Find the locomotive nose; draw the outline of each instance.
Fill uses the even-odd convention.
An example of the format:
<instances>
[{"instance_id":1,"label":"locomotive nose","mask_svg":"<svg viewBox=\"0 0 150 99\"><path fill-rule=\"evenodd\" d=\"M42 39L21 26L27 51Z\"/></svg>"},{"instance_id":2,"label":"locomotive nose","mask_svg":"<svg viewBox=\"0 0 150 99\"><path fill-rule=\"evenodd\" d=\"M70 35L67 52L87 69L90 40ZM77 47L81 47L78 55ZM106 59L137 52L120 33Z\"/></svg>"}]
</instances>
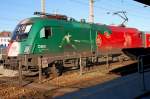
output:
<instances>
[{"instance_id":1,"label":"locomotive nose","mask_svg":"<svg viewBox=\"0 0 150 99\"><path fill-rule=\"evenodd\" d=\"M8 51L8 56L11 57L15 57L19 55L20 49L20 43L18 42L12 42L14 43L10 44Z\"/></svg>"}]
</instances>

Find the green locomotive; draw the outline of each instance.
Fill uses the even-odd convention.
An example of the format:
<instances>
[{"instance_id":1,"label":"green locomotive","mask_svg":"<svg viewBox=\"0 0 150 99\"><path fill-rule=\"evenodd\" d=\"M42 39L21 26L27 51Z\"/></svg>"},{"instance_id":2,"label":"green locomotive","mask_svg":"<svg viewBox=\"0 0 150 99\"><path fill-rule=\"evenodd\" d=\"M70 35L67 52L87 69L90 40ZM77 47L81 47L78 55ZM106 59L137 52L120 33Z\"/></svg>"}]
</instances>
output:
<instances>
[{"instance_id":1,"label":"green locomotive","mask_svg":"<svg viewBox=\"0 0 150 99\"><path fill-rule=\"evenodd\" d=\"M9 57L14 57L22 55L26 55L27 56L25 61L29 61L26 63L24 63L24 65L33 66L37 66L38 60L37 56L43 56L43 67L47 67L51 63L55 61L66 59L83 57L87 57L91 56L96 53L98 53L98 46L101 42L101 38L97 38L98 32L102 35L107 32L107 36L111 34L111 32L106 25L100 25L96 24L86 23L85 20L77 21L72 18L68 19L66 16L62 15L56 15L42 14L42 17L35 17L29 18L24 20L19 23L14 31L11 39L11 43L9 47L8 54ZM35 14L40 14L41 16L41 13L37 13Z\"/></svg>"},{"instance_id":2,"label":"green locomotive","mask_svg":"<svg viewBox=\"0 0 150 99\"><path fill-rule=\"evenodd\" d=\"M35 17L27 19L24 20L19 23L14 31L11 39L13 43L12 43L9 49L8 57L9 56L14 56L26 54L33 54L44 55L44 54L52 56L60 55L60 54L72 52L79 53L87 53L96 52L97 47L96 42L97 33L99 32L103 34L106 31L111 34L111 31L104 25L100 25L87 23L83 20L81 20L81 22L76 21L73 19L67 20L67 16L57 15L46 15L43 17ZM14 46L18 46L19 47L14 47ZM17 43L17 44L12 44L15 43Z\"/></svg>"}]
</instances>

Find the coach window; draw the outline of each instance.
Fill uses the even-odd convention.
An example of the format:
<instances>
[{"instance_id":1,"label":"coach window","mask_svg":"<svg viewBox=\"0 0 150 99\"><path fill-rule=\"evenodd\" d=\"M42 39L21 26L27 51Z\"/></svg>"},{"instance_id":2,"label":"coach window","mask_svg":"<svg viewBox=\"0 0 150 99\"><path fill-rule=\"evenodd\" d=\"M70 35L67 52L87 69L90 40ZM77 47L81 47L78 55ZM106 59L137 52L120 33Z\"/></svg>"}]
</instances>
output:
<instances>
[{"instance_id":1,"label":"coach window","mask_svg":"<svg viewBox=\"0 0 150 99\"><path fill-rule=\"evenodd\" d=\"M40 34L40 38L46 38L47 40L47 38L52 36L52 28L50 27L45 27L41 29Z\"/></svg>"}]
</instances>

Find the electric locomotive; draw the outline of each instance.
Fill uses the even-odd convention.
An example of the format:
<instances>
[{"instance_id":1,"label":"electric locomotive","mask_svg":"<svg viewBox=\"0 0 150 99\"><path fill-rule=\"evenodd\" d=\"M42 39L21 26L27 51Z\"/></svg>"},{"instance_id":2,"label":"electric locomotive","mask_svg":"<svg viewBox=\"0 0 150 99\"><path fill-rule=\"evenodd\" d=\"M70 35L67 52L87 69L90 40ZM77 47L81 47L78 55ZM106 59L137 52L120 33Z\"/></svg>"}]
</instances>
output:
<instances>
[{"instance_id":1,"label":"electric locomotive","mask_svg":"<svg viewBox=\"0 0 150 99\"><path fill-rule=\"evenodd\" d=\"M90 24L83 21L79 22L72 19L69 20L65 19L65 16L58 16L63 18L57 18L57 15L47 15L44 17L35 17L27 19L24 20L19 23L14 31L11 39L12 43L9 48L8 56L17 56L23 54L33 54L37 55L41 54L43 55L45 54L53 56L60 55L64 53L74 52L77 53L84 53L88 54L96 51L98 44L102 41L99 41L97 37L98 37L99 33L103 35L103 34L107 33L107 35L111 35L111 30L105 25Z\"/></svg>"},{"instance_id":2,"label":"electric locomotive","mask_svg":"<svg viewBox=\"0 0 150 99\"><path fill-rule=\"evenodd\" d=\"M82 57L98 56L106 53L111 52L111 54L117 53L121 53L121 49L124 48L142 47L142 39L141 32L138 30L134 28L128 28L120 26L110 26L102 24L88 23L84 21L86 20L76 21L76 20L72 18L68 19L67 16L54 14L54 15L49 14L37 13L35 13L43 16L41 17L32 17L24 20L19 23L15 29L12 36L8 52L8 56L11 57L22 55L27 55L30 59L35 61L36 62L31 61L29 62L33 65L37 65L37 56L43 56L43 60L45 57L45 62L48 66L52 61L61 60L65 58L63 57L72 56L67 58L77 57L76 58L79 56Z\"/></svg>"}]
</instances>

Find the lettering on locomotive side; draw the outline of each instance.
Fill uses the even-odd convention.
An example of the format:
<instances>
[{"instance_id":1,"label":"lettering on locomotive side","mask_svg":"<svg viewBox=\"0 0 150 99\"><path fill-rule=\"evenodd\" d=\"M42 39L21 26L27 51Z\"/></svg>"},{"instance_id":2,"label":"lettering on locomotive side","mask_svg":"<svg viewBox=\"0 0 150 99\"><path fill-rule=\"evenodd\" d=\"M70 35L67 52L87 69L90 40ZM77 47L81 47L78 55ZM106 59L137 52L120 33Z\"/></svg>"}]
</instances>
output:
<instances>
[{"instance_id":1,"label":"lettering on locomotive side","mask_svg":"<svg viewBox=\"0 0 150 99\"><path fill-rule=\"evenodd\" d=\"M41 49L46 49L47 47L47 45L38 45L38 48Z\"/></svg>"},{"instance_id":2,"label":"lettering on locomotive side","mask_svg":"<svg viewBox=\"0 0 150 99\"><path fill-rule=\"evenodd\" d=\"M45 52L47 53L49 51L47 45L37 45L38 51L42 53Z\"/></svg>"}]
</instances>

